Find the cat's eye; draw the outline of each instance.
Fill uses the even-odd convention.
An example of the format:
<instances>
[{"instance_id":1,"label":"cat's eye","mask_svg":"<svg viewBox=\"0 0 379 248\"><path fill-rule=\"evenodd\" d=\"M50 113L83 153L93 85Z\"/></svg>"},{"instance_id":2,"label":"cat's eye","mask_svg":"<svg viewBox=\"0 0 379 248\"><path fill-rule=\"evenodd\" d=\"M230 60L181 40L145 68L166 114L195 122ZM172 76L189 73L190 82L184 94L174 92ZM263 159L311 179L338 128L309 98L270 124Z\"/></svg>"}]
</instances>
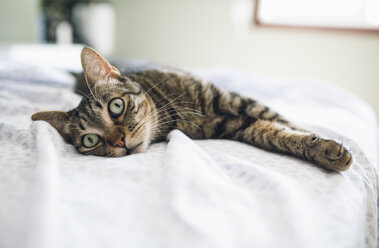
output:
<instances>
[{"instance_id":1,"label":"cat's eye","mask_svg":"<svg viewBox=\"0 0 379 248\"><path fill-rule=\"evenodd\" d=\"M114 98L116 99L111 100L108 105L108 110L110 114L114 117L117 117L121 115L124 110L124 104L123 100L119 98Z\"/></svg>"},{"instance_id":2,"label":"cat's eye","mask_svg":"<svg viewBox=\"0 0 379 248\"><path fill-rule=\"evenodd\" d=\"M83 145L87 148L91 148L97 145L99 141L100 140L98 135L94 134L87 134L83 136L82 141Z\"/></svg>"}]
</instances>

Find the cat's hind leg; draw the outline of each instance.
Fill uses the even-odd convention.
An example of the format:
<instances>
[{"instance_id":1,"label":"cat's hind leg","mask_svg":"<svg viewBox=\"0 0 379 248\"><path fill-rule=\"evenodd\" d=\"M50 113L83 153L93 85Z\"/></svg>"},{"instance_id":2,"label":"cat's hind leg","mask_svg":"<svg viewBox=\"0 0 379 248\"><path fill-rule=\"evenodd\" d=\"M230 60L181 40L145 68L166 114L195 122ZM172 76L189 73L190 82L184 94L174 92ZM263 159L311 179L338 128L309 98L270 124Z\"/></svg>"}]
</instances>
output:
<instances>
[{"instance_id":1,"label":"cat's hind leg","mask_svg":"<svg viewBox=\"0 0 379 248\"><path fill-rule=\"evenodd\" d=\"M212 85L208 85L200 99L209 99L204 106L208 115L220 119L216 124L209 124L210 123L215 123L208 119L208 124L210 130L208 135L202 135L206 138L225 138L240 141L251 144L269 151L278 152L301 158L308 161L316 164L326 169L337 171L342 171L348 169L352 162L352 157L349 151L343 145L332 140L324 139L313 133L303 129L286 120L283 116L266 106L252 99L222 90Z\"/></svg>"}]
</instances>

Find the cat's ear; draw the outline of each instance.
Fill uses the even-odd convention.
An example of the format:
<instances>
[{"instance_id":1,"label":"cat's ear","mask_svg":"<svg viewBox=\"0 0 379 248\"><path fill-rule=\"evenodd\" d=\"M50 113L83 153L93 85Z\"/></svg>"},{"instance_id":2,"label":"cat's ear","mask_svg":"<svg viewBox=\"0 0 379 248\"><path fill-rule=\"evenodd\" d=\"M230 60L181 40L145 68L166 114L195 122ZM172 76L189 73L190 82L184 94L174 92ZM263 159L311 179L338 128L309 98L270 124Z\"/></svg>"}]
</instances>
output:
<instances>
[{"instance_id":1,"label":"cat's ear","mask_svg":"<svg viewBox=\"0 0 379 248\"><path fill-rule=\"evenodd\" d=\"M55 128L58 132L65 140L68 143L71 137L68 128L69 117L67 113L62 111L41 111L43 112L38 112L32 115L32 117L31 117L33 121L42 120L47 122Z\"/></svg>"},{"instance_id":2,"label":"cat's ear","mask_svg":"<svg viewBox=\"0 0 379 248\"><path fill-rule=\"evenodd\" d=\"M83 47L81 54L81 62L83 70L84 76L89 87L93 88L97 82L105 82L110 78L117 78L117 79L121 78L120 72L114 67L104 58L93 49L88 47Z\"/></svg>"}]
</instances>

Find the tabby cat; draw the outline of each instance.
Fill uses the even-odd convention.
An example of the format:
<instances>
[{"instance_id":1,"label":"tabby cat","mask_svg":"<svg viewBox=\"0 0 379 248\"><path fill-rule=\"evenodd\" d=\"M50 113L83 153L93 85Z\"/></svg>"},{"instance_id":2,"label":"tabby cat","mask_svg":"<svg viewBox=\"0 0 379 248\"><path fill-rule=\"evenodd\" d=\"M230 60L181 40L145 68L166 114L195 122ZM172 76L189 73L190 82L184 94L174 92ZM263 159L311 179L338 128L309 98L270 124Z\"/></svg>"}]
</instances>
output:
<instances>
[{"instance_id":1,"label":"tabby cat","mask_svg":"<svg viewBox=\"0 0 379 248\"><path fill-rule=\"evenodd\" d=\"M35 113L31 120L44 120L51 124L67 142L75 146L80 153L88 155L111 156L120 156L144 152L151 143L163 141L169 132L174 129L181 130L193 139L229 139L244 142L266 150L291 155L311 162L329 170L340 171L348 169L352 162L352 156L344 146L332 140L324 139L315 134L297 127L269 108L251 99L238 94L225 91L210 84L204 84L199 80L186 73L165 72L157 70L149 70L123 75L105 59L91 48L86 47L82 50L81 57L83 73L90 91L89 95L83 97L78 107L68 112L56 111L47 111Z\"/></svg>"}]
</instances>

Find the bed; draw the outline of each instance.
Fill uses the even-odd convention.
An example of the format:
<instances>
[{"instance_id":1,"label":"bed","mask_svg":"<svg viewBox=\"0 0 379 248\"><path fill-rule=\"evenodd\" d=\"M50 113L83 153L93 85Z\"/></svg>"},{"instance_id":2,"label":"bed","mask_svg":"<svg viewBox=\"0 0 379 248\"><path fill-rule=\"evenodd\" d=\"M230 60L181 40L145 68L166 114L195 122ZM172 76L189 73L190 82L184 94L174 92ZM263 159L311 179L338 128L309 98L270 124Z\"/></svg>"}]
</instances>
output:
<instances>
[{"instance_id":1,"label":"bed","mask_svg":"<svg viewBox=\"0 0 379 248\"><path fill-rule=\"evenodd\" d=\"M30 115L41 110L69 110L78 104L81 97L74 93L75 80L68 72L47 66L41 66L2 59L0 63L0 247L44 248L57 247L275 247L344 247L377 247L377 179L378 157L378 129L374 112L367 104L352 94L326 83L309 79L294 81L248 75L226 68L212 68L193 70L194 74L217 85L255 98L269 105L293 121L323 135L343 142L354 153L354 163L348 171L340 173L328 172L309 163L286 156L267 152L239 142L223 140L192 140L177 130L171 132L166 142L152 145L146 153L117 158L109 158L80 155L58 135L55 129L43 121L31 122ZM128 61L130 68L145 68L141 62Z\"/></svg>"}]
</instances>

